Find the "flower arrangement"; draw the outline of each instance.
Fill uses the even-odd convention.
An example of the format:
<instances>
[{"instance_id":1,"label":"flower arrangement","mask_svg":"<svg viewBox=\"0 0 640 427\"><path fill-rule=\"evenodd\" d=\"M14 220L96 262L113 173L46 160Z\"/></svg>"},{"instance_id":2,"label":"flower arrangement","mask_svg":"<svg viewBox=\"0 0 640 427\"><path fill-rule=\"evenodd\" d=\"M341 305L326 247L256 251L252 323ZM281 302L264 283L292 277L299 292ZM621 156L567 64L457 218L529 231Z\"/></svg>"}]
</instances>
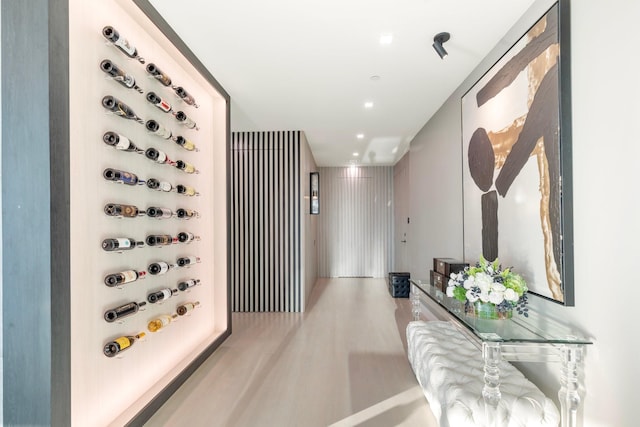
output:
<instances>
[{"instance_id":1,"label":"flower arrangement","mask_svg":"<svg viewBox=\"0 0 640 427\"><path fill-rule=\"evenodd\" d=\"M521 314L528 318L527 297L526 293L528 289L524 280L521 276L513 272L510 268L502 269L497 259L490 263L481 256L479 262L473 267L467 267L461 272L451 274L447 289L447 296L452 297L462 302L473 304L477 302L492 304L499 315L510 314L515 307L520 315Z\"/></svg>"}]
</instances>

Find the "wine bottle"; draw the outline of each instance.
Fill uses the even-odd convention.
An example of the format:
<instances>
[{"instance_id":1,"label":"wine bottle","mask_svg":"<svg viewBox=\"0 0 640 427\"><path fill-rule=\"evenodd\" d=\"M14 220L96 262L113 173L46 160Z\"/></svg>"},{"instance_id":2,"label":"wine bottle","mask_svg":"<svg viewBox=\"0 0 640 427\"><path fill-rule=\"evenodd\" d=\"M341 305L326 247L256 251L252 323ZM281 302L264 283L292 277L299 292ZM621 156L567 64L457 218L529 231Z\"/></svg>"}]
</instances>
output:
<instances>
[{"instance_id":1,"label":"wine bottle","mask_svg":"<svg viewBox=\"0 0 640 427\"><path fill-rule=\"evenodd\" d=\"M161 261L159 262L155 262L150 264L147 269L150 274L153 275L162 275L167 273L170 269L174 267L175 266L167 263L168 262Z\"/></svg>"},{"instance_id":2,"label":"wine bottle","mask_svg":"<svg viewBox=\"0 0 640 427\"><path fill-rule=\"evenodd\" d=\"M199 213L197 211L189 209L188 209L181 208L177 209L176 214L177 218L182 219L190 219L195 217L199 217Z\"/></svg>"},{"instance_id":3,"label":"wine bottle","mask_svg":"<svg viewBox=\"0 0 640 427\"><path fill-rule=\"evenodd\" d=\"M165 314L158 317L154 319L149 322L147 327L150 332L155 332L170 324L172 321L178 317L176 314L170 315Z\"/></svg>"},{"instance_id":4,"label":"wine bottle","mask_svg":"<svg viewBox=\"0 0 640 427\"><path fill-rule=\"evenodd\" d=\"M170 209L166 208L156 207L149 207L146 211L147 216L154 218L163 219L167 219L172 217L173 213Z\"/></svg>"},{"instance_id":5,"label":"wine bottle","mask_svg":"<svg viewBox=\"0 0 640 427\"><path fill-rule=\"evenodd\" d=\"M196 122L191 119L182 111L178 111L175 115L176 120L181 124L190 129L192 129L199 130L199 129L196 124Z\"/></svg>"},{"instance_id":6,"label":"wine bottle","mask_svg":"<svg viewBox=\"0 0 640 427\"><path fill-rule=\"evenodd\" d=\"M103 177L107 180L123 183L129 185L137 185L139 181L138 176L129 172L108 168L103 171Z\"/></svg>"},{"instance_id":7,"label":"wine bottle","mask_svg":"<svg viewBox=\"0 0 640 427\"><path fill-rule=\"evenodd\" d=\"M124 38L111 26L105 26L102 31L103 36L117 47L124 53L131 58L137 59L140 63L145 64L145 59L139 56L136 48L129 41Z\"/></svg>"},{"instance_id":8,"label":"wine bottle","mask_svg":"<svg viewBox=\"0 0 640 427\"><path fill-rule=\"evenodd\" d=\"M186 257L181 257L176 260L176 264L180 267L184 267L195 264L200 262L200 258L195 256L190 256Z\"/></svg>"},{"instance_id":9,"label":"wine bottle","mask_svg":"<svg viewBox=\"0 0 640 427\"><path fill-rule=\"evenodd\" d=\"M193 234L194 233L186 232L182 232L178 233L177 238L178 242L183 243L189 243L195 240L200 240L200 237Z\"/></svg>"},{"instance_id":10,"label":"wine bottle","mask_svg":"<svg viewBox=\"0 0 640 427\"><path fill-rule=\"evenodd\" d=\"M175 162L175 166L179 169L189 174L198 173L197 169L193 165L182 160L178 160Z\"/></svg>"},{"instance_id":11,"label":"wine bottle","mask_svg":"<svg viewBox=\"0 0 640 427\"><path fill-rule=\"evenodd\" d=\"M193 96L188 93L184 88L179 86L178 86L173 87L173 88L177 96L181 98L186 104L193 106L196 108L199 108Z\"/></svg>"},{"instance_id":12,"label":"wine bottle","mask_svg":"<svg viewBox=\"0 0 640 427\"><path fill-rule=\"evenodd\" d=\"M141 246L140 242L138 242L134 239L123 237L117 238L108 238L103 240L102 245L102 249L106 251L121 251L134 249L138 246Z\"/></svg>"},{"instance_id":13,"label":"wine bottle","mask_svg":"<svg viewBox=\"0 0 640 427\"><path fill-rule=\"evenodd\" d=\"M193 187L182 185L180 185L180 184L176 186L176 190L178 194L182 194L188 196L194 196L199 194Z\"/></svg>"},{"instance_id":14,"label":"wine bottle","mask_svg":"<svg viewBox=\"0 0 640 427\"><path fill-rule=\"evenodd\" d=\"M177 314L181 316L185 315L189 312L193 310L194 308L200 304L199 301L195 301L197 302L189 302L178 306L176 310Z\"/></svg>"},{"instance_id":15,"label":"wine bottle","mask_svg":"<svg viewBox=\"0 0 640 427\"><path fill-rule=\"evenodd\" d=\"M164 139L170 139L172 136L172 131L164 127L154 120L148 120L146 123L146 129L153 134L158 136Z\"/></svg>"},{"instance_id":16,"label":"wine bottle","mask_svg":"<svg viewBox=\"0 0 640 427\"><path fill-rule=\"evenodd\" d=\"M146 71L152 76L165 86L170 86L172 82L170 77L159 69L155 64L149 63L146 67Z\"/></svg>"},{"instance_id":17,"label":"wine bottle","mask_svg":"<svg viewBox=\"0 0 640 427\"><path fill-rule=\"evenodd\" d=\"M108 96L103 97L102 102L103 107L117 115L126 119L133 120L139 123L144 125L144 121L139 117L135 113L130 107L118 99L110 95L106 95Z\"/></svg>"},{"instance_id":18,"label":"wine bottle","mask_svg":"<svg viewBox=\"0 0 640 427\"><path fill-rule=\"evenodd\" d=\"M139 209L133 205L126 205L109 203L105 205L104 210L105 214L109 216L121 217L125 217L130 218L137 217L140 213Z\"/></svg>"},{"instance_id":19,"label":"wine bottle","mask_svg":"<svg viewBox=\"0 0 640 427\"><path fill-rule=\"evenodd\" d=\"M146 180L146 184L148 188L160 191L169 192L173 189L173 186L169 183L164 181L160 181L154 178L153 178Z\"/></svg>"},{"instance_id":20,"label":"wine bottle","mask_svg":"<svg viewBox=\"0 0 640 427\"><path fill-rule=\"evenodd\" d=\"M200 279L189 279L178 283L178 289L181 291L186 291L186 290L199 284L200 283Z\"/></svg>"},{"instance_id":21,"label":"wine bottle","mask_svg":"<svg viewBox=\"0 0 640 427\"><path fill-rule=\"evenodd\" d=\"M162 246L171 245L173 242L173 237L170 235L148 235L145 241L148 246Z\"/></svg>"},{"instance_id":22,"label":"wine bottle","mask_svg":"<svg viewBox=\"0 0 640 427\"><path fill-rule=\"evenodd\" d=\"M103 136L103 140L106 144L115 148L122 151L137 152L142 152L133 142L126 137L122 135L111 131L107 131Z\"/></svg>"},{"instance_id":23,"label":"wine bottle","mask_svg":"<svg viewBox=\"0 0 640 427\"><path fill-rule=\"evenodd\" d=\"M117 320L120 320L128 316L130 316L138 312L140 308L146 305L146 302L143 301L139 303L134 302L130 302L115 308L107 310L104 314L104 318L107 322L111 323Z\"/></svg>"},{"instance_id":24,"label":"wine bottle","mask_svg":"<svg viewBox=\"0 0 640 427\"><path fill-rule=\"evenodd\" d=\"M109 287L113 287L124 284L130 283L145 277L146 273L144 270L139 272L135 270L127 270L121 272L105 275L104 281L105 285Z\"/></svg>"},{"instance_id":25,"label":"wine bottle","mask_svg":"<svg viewBox=\"0 0 640 427\"><path fill-rule=\"evenodd\" d=\"M163 163L173 164L173 163L168 157L165 153L152 147L149 147L145 152L145 156L149 159L156 162L156 163L165 164Z\"/></svg>"},{"instance_id":26,"label":"wine bottle","mask_svg":"<svg viewBox=\"0 0 640 427\"><path fill-rule=\"evenodd\" d=\"M134 89L140 93L143 93L143 91L136 83L135 78L116 65L108 59L104 59L100 64L100 69L110 76L116 81L125 87Z\"/></svg>"},{"instance_id":27,"label":"wine bottle","mask_svg":"<svg viewBox=\"0 0 640 427\"><path fill-rule=\"evenodd\" d=\"M172 139L180 146L185 149L189 151L198 151L194 143L188 140L182 136L176 136L176 137Z\"/></svg>"},{"instance_id":28,"label":"wine bottle","mask_svg":"<svg viewBox=\"0 0 640 427\"><path fill-rule=\"evenodd\" d=\"M154 92L147 92L146 97L147 101L158 108L162 111L166 113L171 112L172 108L169 102L159 96Z\"/></svg>"},{"instance_id":29,"label":"wine bottle","mask_svg":"<svg viewBox=\"0 0 640 427\"><path fill-rule=\"evenodd\" d=\"M168 299L177 294L177 289L174 289L166 288L159 291L148 294L147 299L148 302L153 304L159 301L167 300Z\"/></svg>"},{"instance_id":30,"label":"wine bottle","mask_svg":"<svg viewBox=\"0 0 640 427\"><path fill-rule=\"evenodd\" d=\"M133 336L122 336L112 341L107 343L104 347L103 352L107 357L113 357L121 352L126 350L130 348L136 341L142 338L146 335L143 331L138 334Z\"/></svg>"}]
</instances>

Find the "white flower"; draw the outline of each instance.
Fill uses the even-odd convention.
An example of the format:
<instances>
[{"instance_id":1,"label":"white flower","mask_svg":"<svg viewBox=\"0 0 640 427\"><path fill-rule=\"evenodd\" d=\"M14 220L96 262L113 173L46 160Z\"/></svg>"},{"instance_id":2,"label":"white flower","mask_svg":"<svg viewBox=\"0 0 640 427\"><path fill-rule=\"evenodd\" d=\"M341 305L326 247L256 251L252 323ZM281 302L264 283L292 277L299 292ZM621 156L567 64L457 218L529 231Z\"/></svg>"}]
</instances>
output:
<instances>
[{"instance_id":1,"label":"white flower","mask_svg":"<svg viewBox=\"0 0 640 427\"><path fill-rule=\"evenodd\" d=\"M475 286L475 279L473 276L469 276L464 282L464 288L468 290Z\"/></svg>"},{"instance_id":2,"label":"white flower","mask_svg":"<svg viewBox=\"0 0 640 427\"><path fill-rule=\"evenodd\" d=\"M494 291L489 294L489 301L494 304L498 305L499 304L504 300L504 296L503 292L500 292Z\"/></svg>"},{"instance_id":3,"label":"white flower","mask_svg":"<svg viewBox=\"0 0 640 427\"><path fill-rule=\"evenodd\" d=\"M502 283L494 282L492 285L492 291L504 292L506 289L506 288Z\"/></svg>"},{"instance_id":4,"label":"white flower","mask_svg":"<svg viewBox=\"0 0 640 427\"><path fill-rule=\"evenodd\" d=\"M479 298L482 302L486 303L490 301L490 294L487 292L481 292Z\"/></svg>"},{"instance_id":5,"label":"white flower","mask_svg":"<svg viewBox=\"0 0 640 427\"><path fill-rule=\"evenodd\" d=\"M450 284L452 283L450 281L448 288L447 286L446 293L447 297L454 297L454 292L455 286Z\"/></svg>"},{"instance_id":6,"label":"white flower","mask_svg":"<svg viewBox=\"0 0 640 427\"><path fill-rule=\"evenodd\" d=\"M455 280L453 281L457 280L458 275L455 273L451 273L450 275L450 279Z\"/></svg>"},{"instance_id":7,"label":"white flower","mask_svg":"<svg viewBox=\"0 0 640 427\"><path fill-rule=\"evenodd\" d=\"M477 273L475 277L475 285L480 288L481 292L489 292L491 288L493 281L492 277L486 274L481 272L482 273Z\"/></svg>"},{"instance_id":8,"label":"white flower","mask_svg":"<svg viewBox=\"0 0 640 427\"><path fill-rule=\"evenodd\" d=\"M479 288L482 293L486 293L490 292L491 288L491 286L489 283L485 282L476 282L476 286Z\"/></svg>"},{"instance_id":9,"label":"white flower","mask_svg":"<svg viewBox=\"0 0 640 427\"><path fill-rule=\"evenodd\" d=\"M466 299L470 302L473 303L478 300L478 297L470 291L467 291L465 297L466 295Z\"/></svg>"},{"instance_id":10,"label":"white flower","mask_svg":"<svg viewBox=\"0 0 640 427\"><path fill-rule=\"evenodd\" d=\"M514 302L518 301L519 297L519 296L516 291L515 291L512 289L506 289L504 293L504 299L508 301Z\"/></svg>"}]
</instances>

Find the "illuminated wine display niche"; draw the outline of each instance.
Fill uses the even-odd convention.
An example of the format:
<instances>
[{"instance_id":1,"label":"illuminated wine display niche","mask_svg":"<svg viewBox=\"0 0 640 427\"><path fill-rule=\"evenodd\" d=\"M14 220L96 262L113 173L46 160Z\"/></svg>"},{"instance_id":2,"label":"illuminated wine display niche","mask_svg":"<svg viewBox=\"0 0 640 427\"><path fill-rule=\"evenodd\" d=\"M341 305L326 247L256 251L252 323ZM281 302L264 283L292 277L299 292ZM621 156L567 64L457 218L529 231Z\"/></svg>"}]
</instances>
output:
<instances>
[{"instance_id":1,"label":"illuminated wine display niche","mask_svg":"<svg viewBox=\"0 0 640 427\"><path fill-rule=\"evenodd\" d=\"M158 16L148 2L119 0L93 2L69 1L70 159L73 178L70 185L71 225L71 379L71 426L140 424L231 332L228 287L228 198L229 96ZM127 384L119 393L111 393L105 384Z\"/></svg>"}]
</instances>

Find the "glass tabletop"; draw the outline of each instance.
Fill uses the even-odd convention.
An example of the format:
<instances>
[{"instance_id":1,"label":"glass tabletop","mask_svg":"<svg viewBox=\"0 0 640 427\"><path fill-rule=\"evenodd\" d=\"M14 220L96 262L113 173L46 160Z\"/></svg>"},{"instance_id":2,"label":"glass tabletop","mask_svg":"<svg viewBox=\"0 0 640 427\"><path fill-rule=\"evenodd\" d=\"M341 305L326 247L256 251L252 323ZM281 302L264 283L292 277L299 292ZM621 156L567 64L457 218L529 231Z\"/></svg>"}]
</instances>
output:
<instances>
[{"instance_id":1,"label":"glass tabletop","mask_svg":"<svg viewBox=\"0 0 640 427\"><path fill-rule=\"evenodd\" d=\"M410 279L411 284L440 306L447 311L479 338L484 341L507 342L551 343L566 344L592 344L592 342L577 331L563 324L552 318L530 308L528 317L519 314L514 311L512 318L498 320L482 319L465 314L465 304L453 298L447 297L445 293L430 284L429 280Z\"/></svg>"}]
</instances>

